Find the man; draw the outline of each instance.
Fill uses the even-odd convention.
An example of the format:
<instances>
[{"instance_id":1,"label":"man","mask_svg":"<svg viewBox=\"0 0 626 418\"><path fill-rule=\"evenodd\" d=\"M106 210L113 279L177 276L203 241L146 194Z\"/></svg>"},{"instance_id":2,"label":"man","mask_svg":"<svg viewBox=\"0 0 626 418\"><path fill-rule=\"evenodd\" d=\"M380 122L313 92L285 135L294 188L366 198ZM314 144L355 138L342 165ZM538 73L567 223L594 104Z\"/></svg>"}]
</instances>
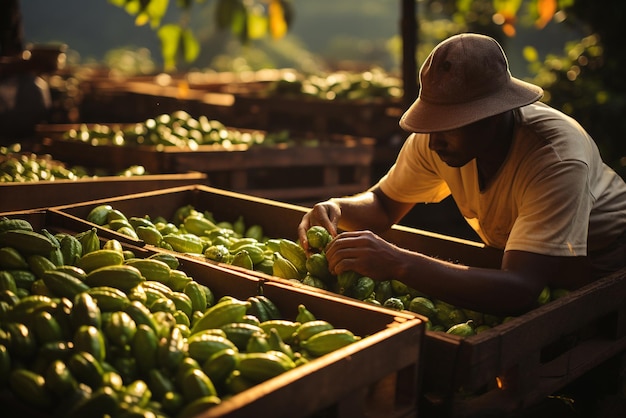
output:
<instances>
[{"instance_id":1,"label":"man","mask_svg":"<svg viewBox=\"0 0 626 418\"><path fill-rule=\"evenodd\" d=\"M299 239L307 251L306 230L312 225L323 225L335 237L325 250L330 270L335 274L351 270L378 280L397 279L432 297L463 307L493 314L516 315L533 308L543 287L574 289L626 265L626 184L616 173L604 164L592 139L575 120L537 101L543 96L543 89L510 76L506 55L494 39L478 34L460 34L443 41L431 53L420 69L420 95L400 119L401 128L411 132L394 165L378 183L364 193L318 203L303 218L298 228ZM399 221L417 202L439 202L450 194L469 223L487 245L504 250L501 269L479 268L454 264L397 247L376 235Z\"/></svg>"}]
</instances>

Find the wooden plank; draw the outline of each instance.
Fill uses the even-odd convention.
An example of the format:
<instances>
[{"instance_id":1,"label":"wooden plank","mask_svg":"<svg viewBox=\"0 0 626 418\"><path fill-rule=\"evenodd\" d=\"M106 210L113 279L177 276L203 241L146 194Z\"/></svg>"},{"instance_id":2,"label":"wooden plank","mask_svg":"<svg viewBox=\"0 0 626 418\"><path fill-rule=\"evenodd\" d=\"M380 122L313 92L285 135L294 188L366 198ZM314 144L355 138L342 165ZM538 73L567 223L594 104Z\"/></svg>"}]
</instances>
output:
<instances>
[{"instance_id":1,"label":"wooden plank","mask_svg":"<svg viewBox=\"0 0 626 418\"><path fill-rule=\"evenodd\" d=\"M373 158L373 143L367 139L357 142L349 142L321 143L317 146L306 146L298 145L269 147L264 146L252 147L245 149L221 149L208 146L201 146L195 151L170 149L164 148L163 152L170 155L174 165L171 169L179 172L192 171L208 172L234 168L243 169L272 168L318 167L339 166L369 166Z\"/></svg>"},{"instance_id":2,"label":"wooden plank","mask_svg":"<svg viewBox=\"0 0 626 418\"><path fill-rule=\"evenodd\" d=\"M458 385L476 389L495 377L516 367L524 360L542 353L548 355L550 349L564 351L570 350L574 345L583 343L583 331L592 330L592 335L586 338L610 338L599 335L596 321L603 318L609 313L614 312L626 298L626 285L625 272L620 272L575 291L566 296L480 334L463 340L461 344L461 356L466 367L459 370ZM560 351L556 351L552 356L558 355ZM615 334L614 329L607 332ZM535 368L541 367L539 362Z\"/></svg>"},{"instance_id":3,"label":"wooden plank","mask_svg":"<svg viewBox=\"0 0 626 418\"><path fill-rule=\"evenodd\" d=\"M429 363L424 363L423 378L424 382L422 388L427 396L439 397L450 393L457 389L455 385L455 374L462 365L460 362L459 352L461 343L459 339L448 334L442 333L427 332L427 338L425 338L422 351L422 358L429 359ZM443 398L432 401L436 403L443 402Z\"/></svg>"},{"instance_id":4,"label":"wooden plank","mask_svg":"<svg viewBox=\"0 0 626 418\"><path fill-rule=\"evenodd\" d=\"M448 372L441 380L449 385L436 381L425 380L424 389L429 406L450 417L480 416L487 411L495 411L503 416L514 411L518 411L546 397L626 349L626 338L623 325L625 313L626 287L626 269L588 285L557 300L475 336L449 342L450 347L459 347L451 352L430 350L430 355L424 363L424 377L436 376L439 369ZM427 332L424 349L431 347L434 336Z\"/></svg>"},{"instance_id":5,"label":"wooden plank","mask_svg":"<svg viewBox=\"0 0 626 418\"><path fill-rule=\"evenodd\" d=\"M374 155L374 140L370 138L357 138L347 135L333 135L315 147L298 144L288 146L284 145L248 147L242 144L229 147L218 145L200 145L197 150L182 149L174 147L100 145L96 147L88 143L60 139L65 131L79 128L75 125L41 125L36 129L43 138L40 151L52 154L57 158L73 164L80 164L94 167L105 166L120 170L134 164L142 165L151 173L184 173L192 170L209 174L209 182L217 187L286 201L323 199L335 196L360 192L371 185L370 168Z\"/></svg>"},{"instance_id":6,"label":"wooden plank","mask_svg":"<svg viewBox=\"0 0 626 418\"><path fill-rule=\"evenodd\" d=\"M236 95L232 113L244 115L258 128L267 129L271 126L275 129L284 129L313 132L322 137L337 133L373 137L377 139L385 140L402 131L398 126L397 109L405 108L401 100L392 99L338 100L325 100L313 98L271 97L260 97Z\"/></svg>"},{"instance_id":7,"label":"wooden plank","mask_svg":"<svg viewBox=\"0 0 626 418\"><path fill-rule=\"evenodd\" d=\"M464 398L459 397L452 402L451 412L446 416L457 417L480 417L489 412L504 417L534 405L580 377L585 373L600 365L603 361L624 352L625 345L623 340L618 344L605 341L591 341L573 349L568 354L569 358L565 360L579 365L564 375L557 375L541 376L537 379L532 380L533 384L529 385L525 389L507 390L493 389L480 396ZM544 367L528 369L532 372L538 372L542 374Z\"/></svg>"},{"instance_id":8,"label":"wooden plank","mask_svg":"<svg viewBox=\"0 0 626 418\"><path fill-rule=\"evenodd\" d=\"M350 184L346 185L332 185L320 187L292 188L268 189L252 189L244 187L239 188L234 185L231 190L251 195L276 200L301 204L308 201L308 206L312 206L315 203L332 197L356 194L365 189L359 184L355 185Z\"/></svg>"},{"instance_id":9,"label":"wooden plank","mask_svg":"<svg viewBox=\"0 0 626 418\"><path fill-rule=\"evenodd\" d=\"M144 148L106 145L95 146L89 143L77 141L56 140L49 138L45 138L35 147L35 152L51 154L56 159L62 161L68 165L78 165L93 168L103 168L113 171L119 171L134 165L143 165L147 172L157 174L173 174L167 170L171 164L168 160L168 154L149 151Z\"/></svg>"},{"instance_id":10,"label":"wooden plank","mask_svg":"<svg viewBox=\"0 0 626 418\"><path fill-rule=\"evenodd\" d=\"M584 331L587 326L597 327L596 320L602 321L607 314L614 312L626 299L626 271L620 271L571 293L555 301L504 324L500 332L503 355L501 359L501 367L505 369L517 363L530 350L542 348L564 336Z\"/></svg>"},{"instance_id":11,"label":"wooden plank","mask_svg":"<svg viewBox=\"0 0 626 418\"><path fill-rule=\"evenodd\" d=\"M67 180L44 181L23 183L0 183L0 212L8 212L33 209L40 209L92 200L181 186L208 184L208 178L206 174L200 173L150 175L129 177L116 176Z\"/></svg>"}]
</instances>

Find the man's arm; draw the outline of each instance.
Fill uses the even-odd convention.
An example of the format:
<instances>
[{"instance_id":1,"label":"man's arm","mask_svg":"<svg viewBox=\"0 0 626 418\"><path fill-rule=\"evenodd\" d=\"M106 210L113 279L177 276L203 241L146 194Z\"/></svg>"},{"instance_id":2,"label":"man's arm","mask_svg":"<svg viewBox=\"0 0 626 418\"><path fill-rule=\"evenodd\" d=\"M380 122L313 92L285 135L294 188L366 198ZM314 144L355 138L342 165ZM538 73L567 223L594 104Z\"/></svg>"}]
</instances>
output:
<instances>
[{"instance_id":1,"label":"man's arm","mask_svg":"<svg viewBox=\"0 0 626 418\"><path fill-rule=\"evenodd\" d=\"M396 279L434 298L440 299L452 304L482 312L500 315L514 315L523 313L535 307L539 294L545 286L576 288L586 283L585 257L558 257L541 255L523 251L507 251L504 255L501 269L480 268L455 264L397 247L369 231L342 232L329 246L326 252L330 270L335 274L351 270L378 280Z\"/></svg>"},{"instance_id":2,"label":"man's arm","mask_svg":"<svg viewBox=\"0 0 626 418\"><path fill-rule=\"evenodd\" d=\"M413 203L402 203L389 198L382 192L378 186L373 186L370 190L353 198L333 199L330 200L339 202L341 208L342 216L339 222L339 227L344 230L349 230L368 229L379 233L385 231L404 217L414 205Z\"/></svg>"}]
</instances>

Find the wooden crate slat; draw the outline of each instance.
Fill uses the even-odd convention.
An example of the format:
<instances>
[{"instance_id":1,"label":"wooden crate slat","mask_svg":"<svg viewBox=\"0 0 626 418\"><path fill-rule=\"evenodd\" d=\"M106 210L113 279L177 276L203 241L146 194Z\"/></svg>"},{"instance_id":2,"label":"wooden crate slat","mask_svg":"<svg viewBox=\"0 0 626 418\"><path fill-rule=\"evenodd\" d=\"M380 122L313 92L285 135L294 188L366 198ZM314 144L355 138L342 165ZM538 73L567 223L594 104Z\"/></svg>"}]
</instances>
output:
<instances>
[{"instance_id":1,"label":"wooden crate slat","mask_svg":"<svg viewBox=\"0 0 626 418\"><path fill-rule=\"evenodd\" d=\"M18 183L0 183L0 213L24 210L40 209L98 199L148 191L166 189L171 187L208 184L208 178L206 174L200 173L182 173L176 175L168 174L137 176L132 177L110 176L94 178L85 178L74 180L61 180Z\"/></svg>"}]
</instances>

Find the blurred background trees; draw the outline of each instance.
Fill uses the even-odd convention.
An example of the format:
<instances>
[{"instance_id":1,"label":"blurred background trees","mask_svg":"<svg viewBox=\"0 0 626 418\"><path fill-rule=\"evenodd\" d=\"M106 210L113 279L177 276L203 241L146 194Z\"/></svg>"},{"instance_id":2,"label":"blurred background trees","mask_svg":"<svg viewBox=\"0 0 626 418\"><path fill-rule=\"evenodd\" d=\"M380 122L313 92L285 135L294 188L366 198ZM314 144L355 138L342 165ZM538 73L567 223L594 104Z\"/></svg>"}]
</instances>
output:
<instances>
[{"instance_id":1,"label":"blurred background trees","mask_svg":"<svg viewBox=\"0 0 626 418\"><path fill-rule=\"evenodd\" d=\"M68 44L70 64L102 65L124 74L152 74L163 70L182 73L189 71L237 71L288 67L309 74L338 70L358 71L378 67L397 77L401 70L400 10L402 0L104 0L86 2L79 0L30 0L22 2L26 41L38 43L62 42ZM418 66L436 43L450 35L464 31L473 31L491 35L501 42L509 58L512 73L542 86L546 92L545 101L578 119L596 140L606 161L624 176L622 157L626 155L626 142L620 139L626 132L626 82L622 76L626 52L621 46L623 31L621 20L626 8L626 3L621 0L594 1L590 0L418 0L416 4L418 29L417 61Z\"/></svg>"}]
</instances>

